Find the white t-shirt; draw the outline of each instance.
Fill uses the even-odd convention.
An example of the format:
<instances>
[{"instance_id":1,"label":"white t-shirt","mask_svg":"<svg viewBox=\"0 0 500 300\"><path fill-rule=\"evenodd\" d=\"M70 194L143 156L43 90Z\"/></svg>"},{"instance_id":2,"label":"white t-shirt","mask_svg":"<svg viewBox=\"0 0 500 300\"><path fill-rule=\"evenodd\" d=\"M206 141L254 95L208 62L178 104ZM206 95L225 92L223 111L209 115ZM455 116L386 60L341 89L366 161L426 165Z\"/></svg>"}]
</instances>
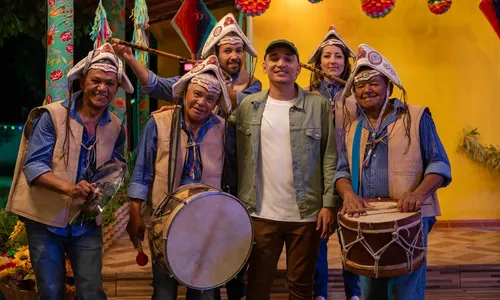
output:
<instances>
[{"instance_id":1,"label":"white t-shirt","mask_svg":"<svg viewBox=\"0 0 500 300\"><path fill-rule=\"evenodd\" d=\"M278 221L295 222L313 222L317 220L317 216L301 219L297 203L292 170L292 158L290 137L289 112L296 99L290 100L276 100L268 97L263 113L261 129L261 140L258 166L257 183L260 188L258 189L256 213L253 213L252 216Z\"/></svg>"}]
</instances>

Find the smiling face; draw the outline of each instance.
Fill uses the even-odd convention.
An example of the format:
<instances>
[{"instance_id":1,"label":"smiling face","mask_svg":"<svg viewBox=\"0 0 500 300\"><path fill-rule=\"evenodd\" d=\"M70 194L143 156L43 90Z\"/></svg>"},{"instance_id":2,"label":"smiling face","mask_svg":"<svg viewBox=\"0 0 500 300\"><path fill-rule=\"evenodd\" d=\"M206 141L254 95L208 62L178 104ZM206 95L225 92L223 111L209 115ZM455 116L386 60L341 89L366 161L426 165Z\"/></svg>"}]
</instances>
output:
<instances>
[{"instance_id":1,"label":"smiling face","mask_svg":"<svg viewBox=\"0 0 500 300\"><path fill-rule=\"evenodd\" d=\"M231 75L233 75L240 72L244 58L244 47L243 43L238 43L234 44L224 44L219 47L217 55L220 63L221 68Z\"/></svg>"},{"instance_id":2,"label":"smiling face","mask_svg":"<svg viewBox=\"0 0 500 300\"><path fill-rule=\"evenodd\" d=\"M375 111L381 109L385 101L389 87L387 78L381 75L377 75L369 78L360 80L354 84L354 90L356 99L361 108L366 111L375 110ZM362 69L356 76L361 76L364 74L368 74L372 69Z\"/></svg>"},{"instance_id":3,"label":"smiling face","mask_svg":"<svg viewBox=\"0 0 500 300\"><path fill-rule=\"evenodd\" d=\"M185 108L186 116L192 124L197 124L205 122L210 113L216 106L220 96L220 93L210 92L205 88L195 83L189 83L187 89L185 96Z\"/></svg>"},{"instance_id":4,"label":"smiling face","mask_svg":"<svg viewBox=\"0 0 500 300\"><path fill-rule=\"evenodd\" d=\"M278 47L271 50L265 57L263 64L263 72L268 75L269 81L276 84L287 84L295 82L296 78L300 73L301 68L298 61L297 57L292 50L285 47Z\"/></svg>"},{"instance_id":5,"label":"smiling face","mask_svg":"<svg viewBox=\"0 0 500 300\"><path fill-rule=\"evenodd\" d=\"M99 69L90 69L80 80L80 86L83 92L83 100L87 106L91 107L98 110L104 109L114 98L117 91L118 91L119 87L117 79L117 74L113 72L106 72Z\"/></svg>"},{"instance_id":6,"label":"smiling face","mask_svg":"<svg viewBox=\"0 0 500 300\"><path fill-rule=\"evenodd\" d=\"M325 72L330 75L335 76L339 78L344 71L346 63L346 60L341 48L334 45L324 47L321 51L320 64L321 70Z\"/></svg>"}]
</instances>

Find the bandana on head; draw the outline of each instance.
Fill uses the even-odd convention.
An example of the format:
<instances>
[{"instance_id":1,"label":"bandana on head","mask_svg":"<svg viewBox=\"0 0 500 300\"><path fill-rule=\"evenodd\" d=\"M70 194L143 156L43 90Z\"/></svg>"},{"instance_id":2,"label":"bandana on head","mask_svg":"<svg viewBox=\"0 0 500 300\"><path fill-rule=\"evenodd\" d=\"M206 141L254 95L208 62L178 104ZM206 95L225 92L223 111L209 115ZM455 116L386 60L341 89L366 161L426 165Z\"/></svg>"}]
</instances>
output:
<instances>
[{"instance_id":1,"label":"bandana on head","mask_svg":"<svg viewBox=\"0 0 500 300\"><path fill-rule=\"evenodd\" d=\"M191 79L191 83L196 84L205 88L208 92L215 93L220 96L221 90L221 86L217 78L214 76L208 73L202 73L197 75Z\"/></svg>"},{"instance_id":2,"label":"bandana on head","mask_svg":"<svg viewBox=\"0 0 500 300\"><path fill-rule=\"evenodd\" d=\"M355 54L339 35L334 25L330 25L329 30L325 36L322 41L316 48L308 60L308 63L312 64L316 61L320 53L321 49L327 46L334 45L343 47L347 50L349 57L355 57Z\"/></svg>"},{"instance_id":3,"label":"bandana on head","mask_svg":"<svg viewBox=\"0 0 500 300\"><path fill-rule=\"evenodd\" d=\"M231 103L224 79L224 76L221 70L219 62L215 55L211 55L206 59L198 64L191 70L183 76L172 86L173 98L182 98L189 82L197 84L205 88L210 92L214 92L219 94L218 107L226 113L231 113Z\"/></svg>"},{"instance_id":4,"label":"bandana on head","mask_svg":"<svg viewBox=\"0 0 500 300\"><path fill-rule=\"evenodd\" d=\"M239 37L235 36L226 36L220 40L217 44L218 46L226 44L229 44L234 45L239 43L243 44L243 40Z\"/></svg>"},{"instance_id":5,"label":"bandana on head","mask_svg":"<svg viewBox=\"0 0 500 300\"><path fill-rule=\"evenodd\" d=\"M97 69L117 74L117 79L120 86L124 91L130 94L134 92L133 86L125 73L122 61L117 57L112 47L109 42L94 50L90 51L86 58L84 58L80 61L68 72L67 77L68 83L70 83L74 80L78 79L80 76L84 75L91 69ZM113 64L110 64L102 61L104 60L108 60Z\"/></svg>"},{"instance_id":6,"label":"bandana on head","mask_svg":"<svg viewBox=\"0 0 500 300\"><path fill-rule=\"evenodd\" d=\"M354 84L355 84L361 81L366 81L376 76L381 75L381 73L375 70L368 70L368 71L357 74L354 78Z\"/></svg>"},{"instance_id":7,"label":"bandana on head","mask_svg":"<svg viewBox=\"0 0 500 300\"><path fill-rule=\"evenodd\" d=\"M95 63L90 66L89 69L89 70L94 69L103 70L101 71L107 72L111 72L115 74L118 74L118 69L114 66L110 64L102 62L98 62L100 63Z\"/></svg>"},{"instance_id":8,"label":"bandana on head","mask_svg":"<svg viewBox=\"0 0 500 300\"><path fill-rule=\"evenodd\" d=\"M201 54L201 58L204 59L213 54L215 46L225 44L221 41L225 40L228 41L232 44L236 43L236 38L241 39L238 42L242 43L246 52L253 57L257 57L257 53L255 49L251 44L249 39L245 35L239 26L237 21L233 14L229 13L220 20L215 26L210 33L205 43ZM238 36L226 36L230 33L234 33ZM229 42L225 42L226 44Z\"/></svg>"},{"instance_id":9,"label":"bandana on head","mask_svg":"<svg viewBox=\"0 0 500 300\"><path fill-rule=\"evenodd\" d=\"M332 45L345 47L345 45L340 41L336 39L329 39L327 40L321 44L320 49L324 48L328 46L332 46Z\"/></svg>"}]
</instances>

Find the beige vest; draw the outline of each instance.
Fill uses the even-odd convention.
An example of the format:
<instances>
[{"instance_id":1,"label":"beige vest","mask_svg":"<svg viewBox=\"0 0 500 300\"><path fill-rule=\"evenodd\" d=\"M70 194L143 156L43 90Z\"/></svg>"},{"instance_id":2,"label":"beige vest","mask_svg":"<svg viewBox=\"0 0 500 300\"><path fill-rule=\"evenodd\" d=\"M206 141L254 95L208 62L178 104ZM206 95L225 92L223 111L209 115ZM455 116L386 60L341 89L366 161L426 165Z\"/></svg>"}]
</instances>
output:
<instances>
[{"instance_id":1,"label":"beige vest","mask_svg":"<svg viewBox=\"0 0 500 300\"><path fill-rule=\"evenodd\" d=\"M153 209L160 204L163 199L168 188L169 155L171 126L173 110L159 113L153 115L157 128L157 147L155 167L155 173L153 185L150 195ZM201 182L214 187L220 190L223 165L224 143L225 123L223 119L216 115L220 122L208 130L200 145L200 154L203 166ZM181 130L178 148L175 170L174 190L179 187L185 160L187 153L187 147L188 135L182 130Z\"/></svg>"},{"instance_id":2,"label":"beige vest","mask_svg":"<svg viewBox=\"0 0 500 300\"><path fill-rule=\"evenodd\" d=\"M405 153L408 147L408 139L405 135L403 116L399 116L398 120L389 126L387 130L390 134L388 138L388 153L389 193L391 198L397 199L401 199L404 193L414 191L422 181L424 172L423 165L423 161L420 148L420 137L419 132L420 122L422 115L427 108L422 106L407 105L411 118L411 126L410 130L411 140L411 144L407 152ZM424 201L424 203L432 203L432 205L421 206L422 217L438 216L441 214L438 199L436 193ZM350 168L352 171L352 149L354 137L358 121L354 121L346 135L346 147ZM359 172L361 179L362 176L364 155L369 134L369 131L363 128L361 136Z\"/></svg>"},{"instance_id":3,"label":"beige vest","mask_svg":"<svg viewBox=\"0 0 500 300\"><path fill-rule=\"evenodd\" d=\"M30 113L24 129L21 141L12 184L8 198L6 210L35 221L48 225L62 228L66 227L79 210L79 205L83 203L84 199L73 199L68 196L40 187L34 186L30 188L22 171L28 149L28 141L32 125L32 120L36 118L45 110L49 111L54 126L56 139L51 162L51 167L53 174L75 185L81 147L81 143L84 127L75 120L70 117L69 153L67 169L64 162L63 153L66 129L65 125L67 110L58 102L33 109ZM98 126L96 133L96 168L110 159L121 128L121 122L114 114L110 114L112 121L103 126ZM100 224L100 218L96 221Z\"/></svg>"}]
</instances>

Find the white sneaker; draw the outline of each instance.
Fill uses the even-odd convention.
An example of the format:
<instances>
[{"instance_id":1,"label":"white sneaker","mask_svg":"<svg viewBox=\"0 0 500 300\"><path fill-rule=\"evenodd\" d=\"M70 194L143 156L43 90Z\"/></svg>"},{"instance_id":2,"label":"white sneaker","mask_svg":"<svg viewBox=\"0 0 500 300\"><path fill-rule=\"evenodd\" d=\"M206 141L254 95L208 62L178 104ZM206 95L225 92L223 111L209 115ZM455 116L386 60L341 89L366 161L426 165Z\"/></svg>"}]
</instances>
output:
<instances>
[{"instance_id":1,"label":"white sneaker","mask_svg":"<svg viewBox=\"0 0 500 300\"><path fill-rule=\"evenodd\" d=\"M350 300L359 300L361 299L357 296L354 296L349 299Z\"/></svg>"},{"instance_id":2,"label":"white sneaker","mask_svg":"<svg viewBox=\"0 0 500 300\"><path fill-rule=\"evenodd\" d=\"M324 297L322 296L318 296L314 299L317 300L328 300Z\"/></svg>"}]
</instances>

